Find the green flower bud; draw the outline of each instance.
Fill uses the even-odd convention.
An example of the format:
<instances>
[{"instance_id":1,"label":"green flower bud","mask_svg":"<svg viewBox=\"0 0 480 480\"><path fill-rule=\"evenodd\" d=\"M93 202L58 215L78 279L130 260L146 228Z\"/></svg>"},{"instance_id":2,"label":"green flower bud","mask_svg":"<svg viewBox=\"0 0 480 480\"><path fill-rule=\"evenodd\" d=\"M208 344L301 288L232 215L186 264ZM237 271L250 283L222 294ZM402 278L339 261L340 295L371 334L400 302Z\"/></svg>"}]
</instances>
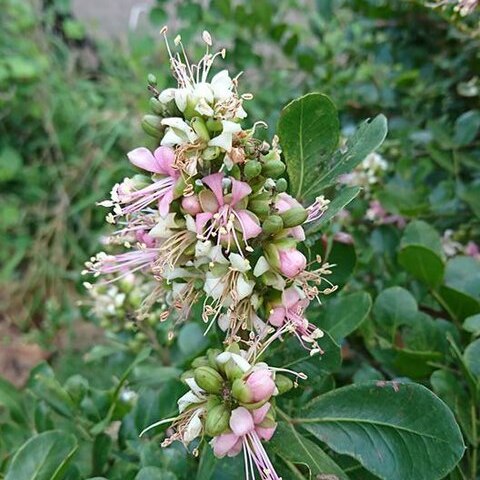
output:
<instances>
[{"instance_id":1,"label":"green flower bud","mask_svg":"<svg viewBox=\"0 0 480 480\"><path fill-rule=\"evenodd\" d=\"M195 382L204 390L209 393L220 393L224 382L222 377L216 370L211 367L207 366L203 366L195 369L194 376Z\"/></svg>"},{"instance_id":2,"label":"green flower bud","mask_svg":"<svg viewBox=\"0 0 480 480\"><path fill-rule=\"evenodd\" d=\"M302 207L297 207L295 208L291 208L285 212L280 215L286 228L291 228L302 224L308 219L308 214L307 210Z\"/></svg>"},{"instance_id":3,"label":"green flower bud","mask_svg":"<svg viewBox=\"0 0 480 480\"><path fill-rule=\"evenodd\" d=\"M237 379L241 378L244 374L243 370L239 367L235 361L231 359L230 359L224 364L225 373L228 379L233 382Z\"/></svg>"},{"instance_id":4,"label":"green flower bud","mask_svg":"<svg viewBox=\"0 0 480 480\"><path fill-rule=\"evenodd\" d=\"M149 135L153 137L158 139L162 137L165 127L162 123L162 117L155 115L145 115L142 120L141 124L144 131Z\"/></svg>"},{"instance_id":5,"label":"green flower bud","mask_svg":"<svg viewBox=\"0 0 480 480\"><path fill-rule=\"evenodd\" d=\"M206 125L209 131L210 132L214 133L219 132L221 132L223 128L221 121L213 119L214 118L210 118L206 121Z\"/></svg>"},{"instance_id":6,"label":"green flower bud","mask_svg":"<svg viewBox=\"0 0 480 480\"><path fill-rule=\"evenodd\" d=\"M238 180L242 179L241 178L241 174L240 167L236 164L235 164L230 171L230 175L234 178Z\"/></svg>"},{"instance_id":7,"label":"green flower bud","mask_svg":"<svg viewBox=\"0 0 480 480\"><path fill-rule=\"evenodd\" d=\"M209 411L208 411L205 423L205 431L207 435L214 437L222 434L226 432L229 428L229 422L231 414L230 410L224 405L220 403L220 405L215 406Z\"/></svg>"},{"instance_id":8,"label":"green flower bud","mask_svg":"<svg viewBox=\"0 0 480 480\"><path fill-rule=\"evenodd\" d=\"M278 374L275 377L275 383L277 388L279 392L279 394L282 394L287 392L293 388L293 381L288 377L284 375Z\"/></svg>"},{"instance_id":9,"label":"green flower bud","mask_svg":"<svg viewBox=\"0 0 480 480\"><path fill-rule=\"evenodd\" d=\"M239 378L233 382L231 390L232 396L240 403L250 403L252 400L252 394L250 390L247 386L244 380Z\"/></svg>"},{"instance_id":10,"label":"green flower bud","mask_svg":"<svg viewBox=\"0 0 480 480\"><path fill-rule=\"evenodd\" d=\"M175 184L173 191L173 195L175 199L180 197L182 196L185 189L186 185L185 179L181 176L180 176Z\"/></svg>"},{"instance_id":11,"label":"green flower bud","mask_svg":"<svg viewBox=\"0 0 480 480\"><path fill-rule=\"evenodd\" d=\"M277 192L282 193L286 191L288 187L288 183L286 179L284 178L279 178L276 182L276 188Z\"/></svg>"},{"instance_id":12,"label":"green flower bud","mask_svg":"<svg viewBox=\"0 0 480 480\"><path fill-rule=\"evenodd\" d=\"M216 349L212 348L207 351L207 353L208 365L212 368L216 370L218 370L218 364L216 359L219 354L222 353L220 349Z\"/></svg>"},{"instance_id":13,"label":"green flower bud","mask_svg":"<svg viewBox=\"0 0 480 480\"><path fill-rule=\"evenodd\" d=\"M219 156L220 152L220 148L215 146L213 147L210 146L205 148L202 153L202 158L207 161L211 161L215 159Z\"/></svg>"},{"instance_id":14,"label":"green flower bud","mask_svg":"<svg viewBox=\"0 0 480 480\"><path fill-rule=\"evenodd\" d=\"M280 160L269 160L263 164L262 170L262 174L266 177L277 178L284 173L286 167L284 163Z\"/></svg>"},{"instance_id":15,"label":"green flower bud","mask_svg":"<svg viewBox=\"0 0 480 480\"><path fill-rule=\"evenodd\" d=\"M160 116L164 113L164 106L156 97L152 97L149 101L149 106L153 113Z\"/></svg>"},{"instance_id":16,"label":"green flower bud","mask_svg":"<svg viewBox=\"0 0 480 480\"><path fill-rule=\"evenodd\" d=\"M246 403L240 402L240 404L244 407L249 410L255 410L262 407L266 402L267 404L268 399L265 399L255 403Z\"/></svg>"},{"instance_id":17,"label":"green flower bud","mask_svg":"<svg viewBox=\"0 0 480 480\"><path fill-rule=\"evenodd\" d=\"M206 142L210 141L210 136L208 130L204 121L201 117L195 116L197 117L193 117L190 123L191 126L195 132L200 138Z\"/></svg>"},{"instance_id":18,"label":"green flower bud","mask_svg":"<svg viewBox=\"0 0 480 480\"><path fill-rule=\"evenodd\" d=\"M268 200L251 200L248 204L248 209L257 215L261 218L263 218L267 216L270 212L270 201Z\"/></svg>"},{"instance_id":19,"label":"green flower bud","mask_svg":"<svg viewBox=\"0 0 480 480\"><path fill-rule=\"evenodd\" d=\"M215 407L221 404L222 402L221 398L219 396L215 395L209 395L206 402L205 407L207 411L208 412Z\"/></svg>"},{"instance_id":20,"label":"green flower bud","mask_svg":"<svg viewBox=\"0 0 480 480\"><path fill-rule=\"evenodd\" d=\"M152 86L156 86L157 84L157 79L155 75L151 73L149 73L147 77L148 84Z\"/></svg>"},{"instance_id":21,"label":"green flower bud","mask_svg":"<svg viewBox=\"0 0 480 480\"><path fill-rule=\"evenodd\" d=\"M244 170L244 174L247 180L250 180L258 176L262 171L262 166L259 161L253 160L249 160L245 165Z\"/></svg>"},{"instance_id":22,"label":"green flower bud","mask_svg":"<svg viewBox=\"0 0 480 480\"><path fill-rule=\"evenodd\" d=\"M193 368L197 368L203 366L209 366L209 362L207 357L205 356L201 356L196 358L195 358L191 364L191 365Z\"/></svg>"},{"instance_id":23,"label":"green flower bud","mask_svg":"<svg viewBox=\"0 0 480 480\"><path fill-rule=\"evenodd\" d=\"M279 232L284 228L284 224L282 218L278 215L270 215L270 216L265 219L265 220L262 224L262 229L265 234L269 235L273 235Z\"/></svg>"},{"instance_id":24,"label":"green flower bud","mask_svg":"<svg viewBox=\"0 0 480 480\"><path fill-rule=\"evenodd\" d=\"M192 369L184 371L181 375L180 378L180 380L183 382L187 381L185 380L194 377L194 370Z\"/></svg>"}]
</instances>

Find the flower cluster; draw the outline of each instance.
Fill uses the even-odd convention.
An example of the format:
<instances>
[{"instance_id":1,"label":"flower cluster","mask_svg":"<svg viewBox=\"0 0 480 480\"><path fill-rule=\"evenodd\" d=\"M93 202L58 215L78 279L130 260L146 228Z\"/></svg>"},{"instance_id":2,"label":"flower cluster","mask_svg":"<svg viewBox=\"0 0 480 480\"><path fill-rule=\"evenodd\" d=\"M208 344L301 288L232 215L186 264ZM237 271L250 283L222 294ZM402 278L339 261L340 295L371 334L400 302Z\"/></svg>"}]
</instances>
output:
<instances>
[{"instance_id":1,"label":"flower cluster","mask_svg":"<svg viewBox=\"0 0 480 480\"><path fill-rule=\"evenodd\" d=\"M474 12L474 10L479 6L479 0L436 0L436 3L430 3L429 5L434 8L441 7L446 7L450 5L454 5L454 11L459 13L462 16L466 16Z\"/></svg>"},{"instance_id":2,"label":"flower cluster","mask_svg":"<svg viewBox=\"0 0 480 480\"><path fill-rule=\"evenodd\" d=\"M216 326L224 332L228 350L204 365L197 364L193 376L186 379L191 391L179 401L180 415L173 420L175 433L165 443L178 439L186 443L203 433L214 438L212 444L217 456L234 455L243 449L249 471L256 464L263 478L277 478L268 460L262 452L261 440L268 440L274 432L271 397L278 393L274 370L256 361L272 343L292 334L312 355L323 352L321 346L322 331L306 319L305 312L311 301L336 289L327 279L331 266L317 257L309 264L301 246L305 239L304 224L318 220L328 207L328 201L321 196L307 208L287 193L288 185L277 137L269 144L256 138L255 132L262 122L244 130L240 123L246 116L243 103L253 98L251 94L240 95L237 90L238 77L232 78L225 69L209 78L214 59L225 56L224 50L211 54L212 38L205 32L206 53L197 65L189 62L179 36L174 40L181 53L172 52L163 29L172 69L179 86L158 92L155 77L149 76L152 114L143 117L143 128L156 140L156 149L140 147L128 153L129 161L142 172L114 186L110 199L100 204L111 209L106 221L118 226L109 243L123 245L126 250L116 255L101 253L87 262L86 273L110 276L108 282L125 278L140 270L155 279L155 287L142 302L140 313L145 316L149 306L161 298L166 306L158 317L160 321L170 321L173 326L188 319L193 305L201 302L205 333Z\"/></svg>"}]
</instances>

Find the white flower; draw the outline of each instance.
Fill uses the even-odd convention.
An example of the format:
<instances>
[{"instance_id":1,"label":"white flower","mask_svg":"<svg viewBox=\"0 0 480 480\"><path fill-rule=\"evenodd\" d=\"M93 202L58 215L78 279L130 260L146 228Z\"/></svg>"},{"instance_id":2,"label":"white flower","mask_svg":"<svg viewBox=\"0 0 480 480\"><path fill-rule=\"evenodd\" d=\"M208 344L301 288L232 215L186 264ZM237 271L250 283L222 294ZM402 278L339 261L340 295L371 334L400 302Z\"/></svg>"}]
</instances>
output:
<instances>
[{"instance_id":1,"label":"white flower","mask_svg":"<svg viewBox=\"0 0 480 480\"><path fill-rule=\"evenodd\" d=\"M178 117L172 117L168 118L164 118L162 121L162 125L166 125L168 127L163 138L162 137L161 145L170 146L180 145L186 143L194 143L198 138L197 134L194 131L182 118Z\"/></svg>"},{"instance_id":2,"label":"white flower","mask_svg":"<svg viewBox=\"0 0 480 480\"><path fill-rule=\"evenodd\" d=\"M231 268L236 271L238 271L244 273L250 270L251 268L250 263L247 259L240 255L236 253L232 253L229 255L229 259L231 266Z\"/></svg>"},{"instance_id":3,"label":"white flower","mask_svg":"<svg viewBox=\"0 0 480 480\"><path fill-rule=\"evenodd\" d=\"M241 126L237 123L230 121L226 120L222 120L223 129L221 134L215 137L208 142L208 146L216 146L222 148L225 152L230 152L231 148L232 148L233 134L241 131Z\"/></svg>"},{"instance_id":4,"label":"white flower","mask_svg":"<svg viewBox=\"0 0 480 480\"><path fill-rule=\"evenodd\" d=\"M251 367L250 363L240 355L232 352L223 352L217 356L216 359L220 364L226 364L230 359L244 372L250 371Z\"/></svg>"},{"instance_id":5,"label":"white flower","mask_svg":"<svg viewBox=\"0 0 480 480\"><path fill-rule=\"evenodd\" d=\"M215 100L222 101L229 99L232 95L233 82L232 81L227 70L223 70L218 73L212 77L211 84Z\"/></svg>"},{"instance_id":6,"label":"white flower","mask_svg":"<svg viewBox=\"0 0 480 480\"><path fill-rule=\"evenodd\" d=\"M211 272L207 272L203 289L207 295L215 300L220 299L223 293L225 288L225 284L222 280L222 277L215 277Z\"/></svg>"},{"instance_id":7,"label":"white flower","mask_svg":"<svg viewBox=\"0 0 480 480\"><path fill-rule=\"evenodd\" d=\"M238 277L236 284L237 302L251 295L255 286L255 282L247 279L244 275Z\"/></svg>"},{"instance_id":8,"label":"white flower","mask_svg":"<svg viewBox=\"0 0 480 480\"><path fill-rule=\"evenodd\" d=\"M261 256L258 260L253 271L253 273L255 277L259 277L265 273L269 270L270 270L270 266L268 262L264 256Z\"/></svg>"},{"instance_id":9,"label":"white flower","mask_svg":"<svg viewBox=\"0 0 480 480\"><path fill-rule=\"evenodd\" d=\"M187 425L183 434L183 441L187 444L191 442L201 434L203 426L200 417L204 410L205 409L199 408L192 416L189 421Z\"/></svg>"},{"instance_id":10,"label":"white flower","mask_svg":"<svg viewBox=\"0 0 480 480\"><path fill-rule=\"evenodd\" d=\"M172 229L178 228L175 219L175 213L170 213L163 217L159 217L156 225L150 230L149 235L154 238L169 238L173 233Z\"/></svg>"}]
</instances>

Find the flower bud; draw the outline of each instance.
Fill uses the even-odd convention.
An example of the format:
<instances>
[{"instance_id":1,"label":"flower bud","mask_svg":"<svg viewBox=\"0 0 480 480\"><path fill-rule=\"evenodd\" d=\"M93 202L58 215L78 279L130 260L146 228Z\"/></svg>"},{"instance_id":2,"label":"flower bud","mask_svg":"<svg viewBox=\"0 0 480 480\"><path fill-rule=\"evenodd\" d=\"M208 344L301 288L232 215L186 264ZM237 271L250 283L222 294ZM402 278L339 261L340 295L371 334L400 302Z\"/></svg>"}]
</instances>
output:
<instances>
[{"instance_id":1,"label":"flower bud","mask_svg":"<svg viewBox=\"0 0 480 480\"><path fill-rule=\"evenodd\" d=\"M261 174L262 169L262 165L258 161L254 160L249 160L245 165L244 170L244 174L247 180L250 180L257 176Z\"/></svg>"},{"instance_id":2,"label":"flower bud","mask_svg":"<svg viewBox=\"0 0 480 480\"><path fill-rule=\"evenodd\" d=\"M201 356L194 359L191 364L192 368L195 368L193 369L203 366L207 366L209 365L208 358L205 356Z\"/></svg>"},{"instance_id":3,"label":"flower bud","mask_svg":"<svg viewBox=\"0 0 480 480\"><path fill-rule=\"evenodd\" d=\"M225 363L224 367L227 378L231 381L233 381L243 376L244 372L234 360L230 359Z\"/></svg>"},{"instance_id":4,"label":"flower bud","mask_svg":"<svg viewBox=\"0 0 480 480\"><path fill-rule=\"evenodd\" d=\"M281 217L277 215L270 215L270 216L265 219L265 220L262 224L262 229L265 234L269 235L273 235L281 231L284 227L284 225L283 221Z\"/></svg>"},{"instance_id":5,"label":"flower bud","mask_svg":"<svg viewBox=\"0 0 480 480\"><path fill-rule=\"evenodd\" d=\"M214 369L208 366L202 366L195 369L194 374L194 378L197 385L209 393L220 393L223 385L223 379L221 375Z\"/></svg>"},{"instance_id":6,"label":"flower bud","mask_svg":"<svg viewBox=\"0 0 480 480\"><path fill-rule=\"evenodd\" d=\"M284 163L280 160L269 160L263 164L262 170L262 174L266 177L274 178L278 178L280 176L284 173L286 167Z\"/></svg>"},{"instance_id":7,"label":"flower bud","mask_svg":"<svg viewBox=\"0 0 480 480\"><path fill-rule=\"evenodd\" d=\"M251 403L253 400L253 395L250 389L246 384L245 380L238 378L233 382L231 392L233 397L239 402L243 404L247 403Z\"/></svg>"},{"instance_id":8,"label":"flower bud","mask_svg":"<svg viewBox=\"0 0 480 480\"><path fill-rule=\"evenodd\" d=\"M302 207L294 207L296 208L291 208L285 212L280 215L282 217L283 223L286 228L292 228L299 225L303 224L307 220L308 216L307 210Z\"/></svg>"},{"instance_id":9,"label":"flower bud","mask_svg":"<svg viewBox=\"0 0 480 480\"><path fill-rule=\"evenodd\" d=\"M220 120L216 120L212 118L210 118L206 121L206 125L209 131L210 132L214 133L218 132L222 132L223 126Z\"/></svg>"},{"instance_id":10,"label":"flower bud","mask_svg":"<svg viewBox=\"0 0 480 480\"><path fill-rule=\"evenodd\" d=\"M155 97L151 97L149 101L150 108L153 113L159 116L162 116L165 110L165 108L163 104L156 98Z\"/></svg>"},{"instance_id":11,"label":"flower bud","mask_svg":"<svg viewBox=\"0 0 480 480\"><path fill-rule=\"evenodd\" d=\"M252 395L253 402L259 402L263 400L269 400L273 394L275 390L276 386L273 380L272 376L272 372L266 368L260 368L260 369L253 371L248 377L246 381L246 386L249 388Z\"/></svg>"},{"instance_id":12,"label":"flower bud","mask_svg":"<svg viewBox=\"0 0 480 480\"><path fill-rule=\"evenodd\" d=\"M212 348L207 351L207 355L208 361L209 366L216 370L219 370L219 365L216 359L219 354L222 353L220 349L216 349Z\"/></svg>"},{"instance_id":13,"label":"flower bud","mask_svg":"<svg viewBox=\"0 0 480 480\"><path fill-rule=\"evenodd\" d=\"M207 435L214 437L226 432L229 428L229 424L231 413L229 409L223 404L215 406L208 411L205 423L205 431Z\"/></svg>"},{"instance_id":14,"label":"flower bud","mask_svg":"<svg viewBox=\"0 0 480 480\"><path fill-rule=\"evenodd\" d=\"M184 197L182 200L182 207L185 212L191 215L197 215L195 214L202 212L201 207L198 199L196 195L193 195L188 197Z\"/></svg>"},{"instance_id":15,"label":"flower bud","mask_svg":"<svg viewBox=\"0 0 480 480\"><path fill-rule=\"evenodd\" d=\"M288 377L284 375L278 374L277 374L275 378L275 383L277 388L280 395L287 392L293 388L293 381Z\"/></svg>"},{"instance_id":16,"label":"flower bud","mask_svg":"<svg viewBox=\"0 0 480 480\"><path fill-rule=\"evenodd\" d=\"M191 122L190 123L191 126L195 132L200 138L206 142L210 141L210 136L207 128L203 119L202 118L197 116L197 117L192 118Z\"/></svg>"},{"instance_id":17,"label":"flower bud","mask_svg":"<svg viewBox=\"0 0 480 480\"><path fill-rule=\"evenodd\" d=\"M157 79L155 75L151 73L149 73L147 77L148 84L151 86L155 87L157 84Z\"/></svg>"},{"instance_id":18,"label":"flower bud","mask_svg":"<svg viewBox=\"0 0 480 480\"><path fill-rule=\"evenodd\" d=\"M220 152L220 148L215 146L211 146L205 148L202 153L202 158L207 161L211 161L215 159L219 156Z\"/></svg>"},{"instance_id":19,"label":"flower bud","mask_svg":"<svg viewBox=\"0 0 480 480\"><path fill-rule=\"evenodd\" d=\"M162 137L165 127L162 123L162 117L155 115L145 115L142 120L141 124L144 131L149 135L153 137L158 139Z\"/></svg>"},{"instance_id":20,"label":"flower bud","mask_svg":"<svg viewBox=\"0 0 480 480\"><path fill-rule=\"evenodd\" d=\"M288 187L288 183L286 179L284 178L279 178L276 182L276 188L277 192L282 193L286 191Z\"/></svg>"},{"instance_id":21,"label":"flower bud","mask_svg":"<svg viewBox=\"0 0 480 480\"><path fill-rule=\"evenodd\" d=\"M280 272L284 275L289 278L294 278L306 268L306 264L307 262L305 256L299 251L295 248L288 249L279 251Z\"/></svg>"}]
</instances>

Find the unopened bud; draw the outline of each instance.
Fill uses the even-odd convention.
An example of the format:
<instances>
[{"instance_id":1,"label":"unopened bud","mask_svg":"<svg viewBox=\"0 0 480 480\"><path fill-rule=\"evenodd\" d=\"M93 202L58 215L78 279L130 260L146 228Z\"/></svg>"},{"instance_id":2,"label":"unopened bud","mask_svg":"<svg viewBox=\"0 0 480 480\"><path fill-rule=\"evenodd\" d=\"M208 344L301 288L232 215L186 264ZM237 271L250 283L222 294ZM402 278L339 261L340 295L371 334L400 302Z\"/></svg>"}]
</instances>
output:
<instances>
[{"instance_id":1,"label":"unopened bud","mask_svg":"<svg viewBox=\"0 0 480 480\"><path fill-rule=\"evenodd\" d=\"M209 366L216 370L218 369L218 363L216 359L219 354L221 353L221 349L219 349L212 348L207 351L207 355L208 361Z\"/></svg>"},{"instance_id":2,"label":"unopened bud","mask_svg":"<svg viewBox=\"0 0 480 480\"><path fill-rule=\"evenodd\" d=\"M160 116L162 116L165 110L164 106L157 98L153 97L149 100L150 110L151 108L152 112Z\"/></svg>"},{"instance_id":3,"label":"unopened bud","mask_svg":"<svg viewBox=\"0 0 480 480\"><path fill-rule=\"evenodd\" d=\"M244 169L244 174L247 180L250 180L258 176L262 171L262 166L259 161L254 160L250 160L245 164Z\"/></svg>"},{"instance_id":4,"label":"unopened bud","mask_svg":"<svg viewBox=\"0 0 480 480\"><path fill-rule=\"evenodd\" d=\"M279 178L276 182L276 188L277 192L282 193L286 191L288 187L288 183L286 179L284 178Z\"/></svg>"},{"instance_id":5,"label":"unopened bud","mask_svg":"<svg viewBox=\"0 0 480 480\"><path fill-rule=\"evenodd\" d=\"M248 204L248 210L249 210L254 213L261 218L263 218L267 216L270 212L270 202L267 200L251 200Z\"/></svg>"},{"instance_id":6,"label":"unopened bud","mask_svg":"<svg viewBox=\"0 0 480 480\"><path fill-rule=\"evenodd\" d=\"M263 164L262 170L262 174L267 177L276 178L280 177L284 172L286 167L284 163L280 160L269 160Z\"/></svg>"},{"instance_id":7,"label":"unopened bud","mask_svg":"<svg viewBox=\"0 0 480 480\"><path fill-rule=\"evenodd\" d=\"M270 216L265 219L265 220L262 224L262 229L265 234L269 235L273 235L279 232L284 228L284 224L282 218L278 215L270 215Z\"/></svg>"},{"instance_id":8,"label":"unopened bud","mask_svg":"<svg viewBox=\"0 0 480 480\"><path fill-rule=\"evenodd\" d=\"M151 73L149 73L147 77L148 84L154 87L155 86L157 85L157 79L155 75Z\"/></svg>"},{"instance_id":9,"label":"unopened bud","mask_svg":"<svg viewBox=\"0 0 480 480\"><path fill-rule=\"evenodd\" d=\"M244 372L238 365L234 360L230 359L225 363L224 367L225 373L227 377L230 381L235 381L235 380L240 378L243 376Z\"/></svg>"},{"instance_id":10,"label":"unopened bud","mask_svg":"<svg viewBox=\"0 0 480 480\"><path fill-rule=\"evenodd\" d=\"M165 127L162 123L162 118L156 115L145 115L142 120L141 124L144 131L149 135L155 138L159 139L163 134Z\"/></svg>"},{"instance_id":11,"label":"unopened bud","mask_svg":"<svg viewBox=\"0 0 480 480\"><path fill-rule=\"evenodd\" d=\"M187 379L190 379L194 377L194 370L190 369L185 371L181 374L180 379L182 382L186 382Z\"/></svg>"},{"instance_id":12,"label":"unopened bud","mask_svg":"<svg viewBox=\"0 0 480 480\"><path fill-rule=\"evenodd\" d=\"M285 212L280 215L286 228L291 228L302 224L308 219L308 214L307 210L302 207L294 207L296 208L291 208Z\"/></svg>"},{"instance_id":13,"label":"unopened bud","mask_svg":"<svg viewBox=\"0 0 480 480\"><path fill-rule=\"evenodd\" d=\"M205 148L202 153L202 158L207 161L211 161L215 159L219 156L220 152L220 148L218 147L214 147L210 146L210 147Z\"/></svg>"},{"instance_id":14,"label":"unopened bud","mask_svg":"<svg viewBox=\"0 0 480 480\"><path fill-rule=\"evenodd\" d=\"M277 374L275 378L275 383L277 388L280 395L287 392L292 389L294 385L292 380L288 377L284 375L278 374Z\"/></svg>"},{"instance_id":15,"label":"unopened bud","mask_svg":"<svg viewBox=\"0 0 480 480\"><path fill-rule=\"evenodd\" d=\"M222 434L229 429L229 424L231 412L225 405L221 404L212 408L207 414L205 425L205 432L210 436L214 437Z\"/></svg>"},{"instance_id":16,"label":"unopened bud","mask_svg":"<svg viewBox=\"0 0 480 480\"><path fill-rule=\"evenodd\" d=\"M223 378L216 370L209 366L203 366L195 369L194 376L195 382L204 390L209 393L220 393L223 385Z\"/></svg>"},{"instance_id":17,"label":"unopened bud","mask_svg":"<svg viewBox=\"0 0 480 480\"><path fill-rule=\"evenodd\" d=\"M252 393L247 385L243 379L239 378L234 381L232 385L232 389L231 392L233 397L239 402L243 404L246 403L250 403L253 399Z\"/></svg>"},{"instance_id":18,"label":"unopened bud","mask_svg":"<svg viewBox=\"0 0 480 480\"><path fill-rule=\"evenodd\" d=\"M205 356L202 356L195 358L191 364L191 365L194 369L203 366L207 366L209 365L208 358Z\"/></svg>"},{"instance_id":19,"label":"unopened bud","mask_svg":"<svg viewBox=\"0 0 480 480\"><path fill-rule=\"evenodd\" d=\"M213 119L214 118L210 118L206 121L206 125L209 131L210 132L214 133L222 131L223 127L221 121Z\"/></svg>"},{"instance_id":20,"label":"unopened bud","mask_svg":"<svg viewBox=\"0 0 480 480\"><path fill-rule=\"evenodd\" d=\"M173 196L175 199L180 197L182 196L186 186L186 184L185 180L183 176L180 176L174 186L173 191Z\"/></svg>"},{"instance_id":21,"label":"unopened bud","mask_svg":"<svg viewBox=\"0 0 480 480\"><path fill-rule=\"evenodd\" d=\"M190 123L191 126L195 132L200 138L206 142L210 141L210 136L207 128L203 119L202 118L197 116L197 117L192 118L191 122Z\"/></svg>"}]
</instances>

